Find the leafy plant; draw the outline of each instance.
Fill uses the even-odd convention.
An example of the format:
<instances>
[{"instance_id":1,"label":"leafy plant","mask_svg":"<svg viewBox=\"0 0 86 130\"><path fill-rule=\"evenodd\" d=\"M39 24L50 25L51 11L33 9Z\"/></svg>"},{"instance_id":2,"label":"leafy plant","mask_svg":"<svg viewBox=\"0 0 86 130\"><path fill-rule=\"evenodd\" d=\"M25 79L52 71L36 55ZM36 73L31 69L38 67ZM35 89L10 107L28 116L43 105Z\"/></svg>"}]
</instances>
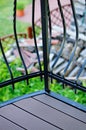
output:
<instances>
[{"instance_id":1,"label":"leafy plant","mask_svg":"<svg viewBox=\"0 0 86 130\"><path fill-rule=\"evenodd\" d=\"M17 10L23 10L24 8L24 3L20 1L18 1L17 4Z\"/></svg>"},{"instance_id":2,"label":"leafy plant","mask_svg":"<svg viewBox=\"0 0 86 130\"><path fill-rule=\"evenodd\" d=\"M59 94L72 100L81 104L86 105L86 92L85 92L78 90L77 91L76 95L73 88L72 90L69 86L65 86L64 90L62 84L57 83L54 79L54 83L52 85L51 83L51 87L50 85L52 91Z\"/></svg>"},{"instance_id":3,"label":"leafy plant","mask_svg":"<svg viewBox=\"0 0 86 130\"><path fill-rule=\"evenodd\" d=\"M15 33L13 31L13 20L12 19L13 15L13 11L14 5L12 0L6 0L6 3L5 0L0 0L0 37L6 36L7 35ZM27 34L27 28L29 25L29 23L25 23L24 21L24 23L19 20L18 19L16 24L17 28L17 33L22 32L26 32ZM25 1L22 0L23 5L24 3L24 8L27 4L28 5L33 1L31 0L23 0ZM18 0L18 3L20 1L21 3L21 0ZM11 26L6 26L6 25L10 25Z\"/></svg>"},{"instance_id":4,"label":"leafy plant","mask_svg":"<svg viewBox=\"0 0 86 130\"><path fill-rule=\"evenodd\" d=\"M40 78L32 78L34 79L29 79L29 83L28 86L25 80L17 83L15 83L15 89L13 90L11 85L3 87L4 88L0 88L0 103L3 103L1 102L6 101L16 97L21 96L25 94L30 93L44 89L43 88L43 80L41 83ZM0 60L0 66L1 64L0 71L0 83L6 81L6 80L10 79L10 75L8 71L7 66L6 67L5 62ZM17 67L20 65L22 65L20 61L18 60L20 59L17 59L13 61L10 65L13 75L15 78L21 76L21 72L17 71L16 68ZM3 76L2 74L3 72Z\"/></svg>"}]
</instances>

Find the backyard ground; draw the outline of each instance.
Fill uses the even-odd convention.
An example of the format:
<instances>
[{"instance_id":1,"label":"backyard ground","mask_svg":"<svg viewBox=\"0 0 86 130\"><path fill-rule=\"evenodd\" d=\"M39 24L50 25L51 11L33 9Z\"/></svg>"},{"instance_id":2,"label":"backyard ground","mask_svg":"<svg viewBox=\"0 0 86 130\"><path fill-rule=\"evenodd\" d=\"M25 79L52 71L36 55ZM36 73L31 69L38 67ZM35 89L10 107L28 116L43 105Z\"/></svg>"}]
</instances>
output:
<instances>
[{"instance_id":1,"label":"backyard ground","mask_svg":"<svg viewBox=\"0 0 86 130\"><path fill-rule=\"evenodd\" d=\"M3 36L7 35L8 34L13 34L13 8L14 4L13 6L13 0L8 0L4 1L6 0L1 0L0 3L0 37ZM17 28L18 32L27 32L27 29L26 28L28 27L29 23L24 23L20 21L17 21ZM23 1L25 6L26 6L31 3L32 0L23 0L25 1L21 0Z\"/></svg>"}]
</instances>

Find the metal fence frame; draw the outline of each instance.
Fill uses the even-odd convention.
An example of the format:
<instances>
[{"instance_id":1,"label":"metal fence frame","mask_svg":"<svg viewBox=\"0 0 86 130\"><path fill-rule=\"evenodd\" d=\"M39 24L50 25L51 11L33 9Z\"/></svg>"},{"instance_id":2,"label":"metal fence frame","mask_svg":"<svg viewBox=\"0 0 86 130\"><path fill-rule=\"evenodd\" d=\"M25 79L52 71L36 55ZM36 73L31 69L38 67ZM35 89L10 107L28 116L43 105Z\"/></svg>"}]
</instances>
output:
<instances>
[{"instance_id":1,"label":"metal fence frame","mask_svg":"<svg viewBox=\"0 0 86 130\"><path fill-rule=\"evenodd\" d=\"M16 29L16 4L17 0L14 0L14 17L13 22L14 34L19 54L25 70L25 75L15 78L13 77L12 72L9 65L7 60L2 46L2 42L0 38L0 46L4 59L9 71L11 79L7 81L0 83L0 88L4 87L8 85L12 84L13 90L14 88L14 84L23 80L26 80L28 85L28 80L31 78L35 77L40 76L40 79L44 78L44 87L45 85L44 91L35 93L33 94L28 95L30 96L37 94L45 93L66 103L78 108L79 109L83 111L86 111L86 108L84 106L77 104L79 103L73 104L75 103L71 101L55 94L52 92L51 91L49 87L49 78L53 79L57 79L56 80L63 83L64 84L71 86L76 90L78 89L83 91L86 92L86 87L84 87L77 82L78 79L79 75L81 72L85 63L83 65L76 79L77 79L76 81L70 81L66 79L65 78L64 76L66 71L68 68L70 64L73 59L75 52L78 40L78 26L76 17L75 12L74 5L72 0L70 0L72 8L75 23L76 31L76 36L75 45L71 55L67 66L64 71L64 75L63 76L56 75L52 73L52 70L49 70L49 56L50 50L49 45L51 41L51 20L49 10L49 5L48 0L40 0L41 10L41 17L42 31L43 49L43 55L44 67L44 71L42 71L40 58L39 55L36 39L35 29L34 24L34 16L35 0L32 1L32 24L34 40L36 51L38 59L39 66L40 70L39 72L31 73L33 74L28 74L26 66L24 60L22 56L18 42L17 34ZM61 10L61 5L60 0L57 0L61 14L62 19L63 23L64 32L64 36L60 51L54 64L53 63L53 67L58 60L61 54L64 47L64 44L66 40L66 27L64 18L62 8ZM48 23L49 25L50 41L48 38ZM5 105L11 103L12 101L7 102L9 103L2 103ZM14 101L19 100L22 98L18 98L19 99L14 99ZM27 95L25 96L21 97L23 98L28 97ZM3 106L2 104L1 106Z\"/></svg>"}]
</instances>

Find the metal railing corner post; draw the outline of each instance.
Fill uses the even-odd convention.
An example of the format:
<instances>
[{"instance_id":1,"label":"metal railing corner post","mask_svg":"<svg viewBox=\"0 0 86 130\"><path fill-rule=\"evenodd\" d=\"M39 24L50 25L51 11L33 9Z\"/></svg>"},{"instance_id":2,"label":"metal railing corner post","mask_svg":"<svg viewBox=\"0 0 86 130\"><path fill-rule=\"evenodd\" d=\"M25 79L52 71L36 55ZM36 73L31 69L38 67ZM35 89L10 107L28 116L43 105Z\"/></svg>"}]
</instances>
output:
<instances>
[{"instance_id":1,"label":"metal railing corner post","mask_svg":"<svg viewBox=\"0 0 86 130\"><path fill-rule=\"evenodd\" d=\"M47 92L51 91L49 89L49 83L48 70L49 56L48 40L48 1L46 0L40 0L41 8L41 16L42 30L43 45L43 53L44 67L44 79L45 91Z\"/></svg>"}]
</instances>

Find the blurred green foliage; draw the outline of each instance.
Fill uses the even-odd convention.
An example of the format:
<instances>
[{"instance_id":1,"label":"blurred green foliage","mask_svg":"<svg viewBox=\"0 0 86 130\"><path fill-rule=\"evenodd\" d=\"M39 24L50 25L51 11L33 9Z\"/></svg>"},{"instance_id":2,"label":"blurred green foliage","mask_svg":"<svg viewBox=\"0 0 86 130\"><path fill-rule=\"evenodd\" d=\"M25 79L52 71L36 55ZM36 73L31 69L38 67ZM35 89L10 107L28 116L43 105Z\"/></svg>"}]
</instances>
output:
<instances>
[{"instance_id":1,"label":"blurred green foliage","mask_svg":"<svg viewBox=\"0 0 86 130\"><path fill-rule=\"evenodd\" d=\"M12 85L7 86L2 88L0 88L0 103L7 100L11 99L15 97L21 96L25 94L37 91L42 90L44 85L42 84L44 84L43 81L41 83L40 78L31 78L33 79L29 79L29 84L27 85L26 81L22 81L17 83L15 83L15 88L13 91L12 86ZM0 82L3 82L10 79L10 75L9 73L6 65L5 62L0 60L0 67L1 65L0 70ZM13 75L15 78L21 76L22 74L18 71L16 69L17 65L18 67L20 63L21 66L21 62L19 62L19 59L14 60L11 64L9 64L12 71Z\"/></svg>"},{"instance_id":2,"label":"blurred green foliage","mask_svg":"<svg viewBox=\"0 0 86 130\"><path fill-rule=\"evenodd\" d=\"M75 90L72 88L68 86L65 86L64 90L63 87L61 83L57 83L55 80L52 85L51 83L51 90L57 93L70 99L81 104L86 105L86 92L82 92L81 90L77 90L77 92L75 95ZM86 82L84 80L83 85L84 86L86 86Z\"/></svg>"},{"instance_id":3,"label":"blurred green foliage","mask_svg":"<svg viewBox=\"0 0 86 130\"><path fill-rule=\"evenodd\" d=\"M0 37L10 34L13 34L13 9L14 7L13 6L14 0L0 0ZM17 31L20 32L26 32L27 34L27 28L29 25L29 23L24 23L18 20L17 21ZM25 7L31 3L33 1L31 0L19 0L22 1L24 3L24 7Z\"/></svg>"}]
</instances>

